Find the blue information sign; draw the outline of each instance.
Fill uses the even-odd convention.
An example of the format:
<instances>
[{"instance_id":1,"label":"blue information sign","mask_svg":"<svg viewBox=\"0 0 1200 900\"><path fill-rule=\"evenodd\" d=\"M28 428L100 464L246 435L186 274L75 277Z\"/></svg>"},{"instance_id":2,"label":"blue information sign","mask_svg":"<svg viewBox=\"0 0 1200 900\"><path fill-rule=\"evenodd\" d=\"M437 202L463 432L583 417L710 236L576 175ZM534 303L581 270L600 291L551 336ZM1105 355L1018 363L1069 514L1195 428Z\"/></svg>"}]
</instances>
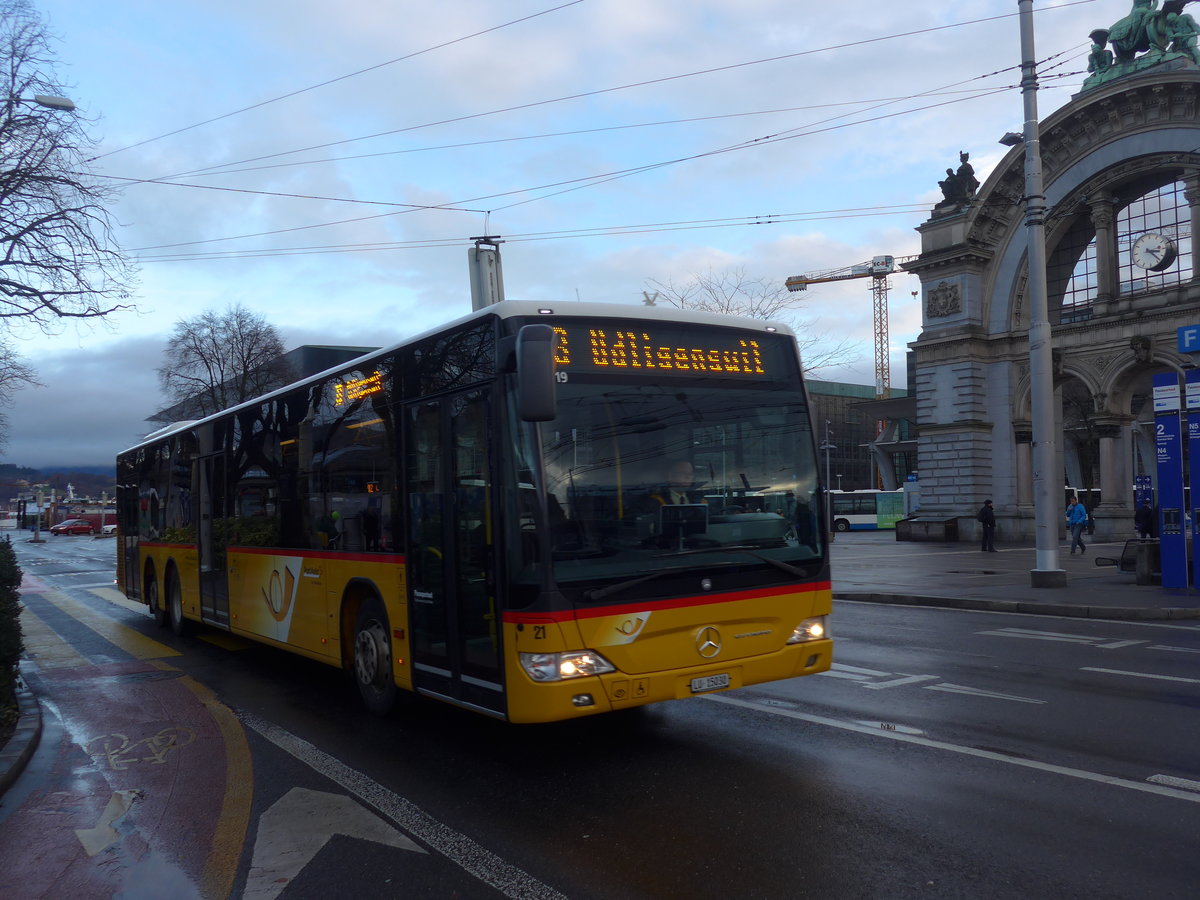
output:
<instances>
[{"instance_id":1,"label":"blue information sign","mask_svg":"<svg viewBox=\"0 0 1200 900\"><path fill-rule=\"evenodd\" d=\"M1177 373L1162 373L1153 376L1159 503L1159 524L1162 582L1163 588L1187 588L1188 582L1187 536L1185 530L1185 520L1183 476L1183 453L1180 414L1181 400L1179 379Z\"/></svg>"},{"instance_id":2,"label":"blue information sign","mask_svg":"<svg viewBox=\"0 0 1200 900\"><path fill-rule=\"evenodd\" d=\"M1185 373L1185 400L1189 457L1189 473L1188 484L1194 487L1191 493L1192 557L1193 584L1200 582L1195 576L1200 570L1196 557L1200 542L1197 537L1200 532L1200 511L1195 508L1200 501L1200 491L1196 490L1200 483L1200 370L1190 370Z\"/></svg>"},{"instance_id":3,"label":"blue information sign","mask_svg":"<svg viewBox=\"0 0 1200 900\"><path fill-rule=\"evenodd\" d=\"M1178 346L1179 352L1183 353L1200 352L1200 324L1196 325L1188 326L1177 328Z\"/></svg>"}]
</instances>

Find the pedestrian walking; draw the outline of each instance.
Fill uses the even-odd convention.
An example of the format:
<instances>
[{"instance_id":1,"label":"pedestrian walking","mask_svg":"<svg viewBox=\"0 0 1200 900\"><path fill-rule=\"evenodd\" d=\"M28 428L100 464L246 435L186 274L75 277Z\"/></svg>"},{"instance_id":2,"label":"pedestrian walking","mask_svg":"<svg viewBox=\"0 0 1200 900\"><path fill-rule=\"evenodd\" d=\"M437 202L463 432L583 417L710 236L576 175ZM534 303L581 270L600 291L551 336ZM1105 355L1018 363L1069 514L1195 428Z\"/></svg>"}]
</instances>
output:
<instances>
[{"instance_id":1,"label":"pedestrian walking","mask_svg":"<svg viewBox=\"0 0 1200 900\"><path fill-rule=\"evenodd\" d=\"M997 552L994 546L994 539L996 524L992 501L991 499L986 499L976 518L982 524L982 543L981 552Z\"/></svg>"},{"instance_id":2,"label":"pedestrian walking","mask_svg":"<svg viewBox=\"0 0 1200 900\"><path fill-rule=\"evenodd\" d=\"M1151 538L1152 534L1154 517L1153 510L1149 501L1144 501L1142 506L1137 509L1135 513L1134 522L1137 533L1141 540L1147 540Z\"/></svg>"},{"instance_id":3,"label":"pedestrian walking","mask_svg":"<svg viewBox=\"0 0 1200 900\"><path fill-rule=\"evenodd\" d=\"M1078 501L1076 497L1072 497L1066 511L1066 521L1071 533L1071 541L1070 554L1074 555L1077 543L1081 554L1085 553L1085 546L1082 540L1082 533L1088 522L1088 514L1084 506Z\"/></svg>"}]
</instances>

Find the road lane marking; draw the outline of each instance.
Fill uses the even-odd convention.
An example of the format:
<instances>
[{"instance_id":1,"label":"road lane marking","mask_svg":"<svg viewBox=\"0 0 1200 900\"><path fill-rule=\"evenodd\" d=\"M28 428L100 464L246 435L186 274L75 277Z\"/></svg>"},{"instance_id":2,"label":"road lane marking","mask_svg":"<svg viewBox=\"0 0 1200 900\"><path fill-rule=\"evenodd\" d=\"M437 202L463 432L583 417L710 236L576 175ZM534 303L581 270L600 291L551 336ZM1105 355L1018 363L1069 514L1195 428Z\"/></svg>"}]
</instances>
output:
<instances>
[{"instance_id":1,"label":"road lane marking","mask_svg":"<svg viewBox=\"0 0 1200 900\"><path fill-rule=\"evenodd\" d=\"M1158 784L1162 784L1182 789L1196 792L1200 792L1200 782L1161 774L1157 774L1149 777L1147 781Z\"/></svg>"},{"instance_id":2,"label":"road lane marking","mask_svg":"<svg viewBox=\"0 0 1200 900\"><path fill-rule=\"evenodd\" d=\"M1152 645L1146 649L1172 652L1189 653L1200 653L1200 649L1180 647L1165 645Z\"/></svg>"},{"instance_id":3,"label":"road lane marking","mask_svg":"<svg viewBox=\"0 0 1200 900\"><path fill-rule=\"evenodd\" d=\"M226 759L226 775L221 809L202 877L203 895L207 897L229 897L235 879L249 824L253 791L253 768L249 747L243 727L230 708L220 701L210 688L184 674L179 680L195 694L215 721L221 733ZM176 671L168 663L153 661L152 665L164 671Z\"/></svg>"},{"instance_id":4,"label":"road lane marking","mask_svg":"<svg viewBox=\"0 0 1200 900\"><path fill-rule=\"evenodd\" d=\"M917 735L906 734L898 730L893 731L786 709L769 707L726 694L705 694L696 699L727 704L771 715L780 716L861 734L959 754L1039 771L1195 803L1200 803L1200 794L1181 790L1171 786L1133 781L1083 770L1006 755L1001 753L953 744Z\"/></svg>"},{"instance_id":5,"label":"road lane marking","mask_svg":"<svg viewBox=\"0 0 1200 900\"><path fill-rule=\"evenodd\" d=\"M294 787L259 817L252 861L241 900L274 900L292 882L335 835L344 835L423 855L427 852L374 812L349 796Z\"/></svg>"},{"instance_id":6,"label":"road lane marking","mask_svg":"<svg viewBox=\"0 0 1200 900\"><path fill-rule=\"evenodd\" d=\"M818 674L823 676L861 681L873 677L883 677L893 673L846 665L834 662L830 670Z\"/></svg>"},{"instance_id":7,"label":"road lane marking","mask_svg":"<svg viewBox=\"0 0 1200 900\"><path fill-rule=\"evenodd\" d=\"M875 690L912 685L920 685L924 689L975 696L983 698L1007 700L1026 703L1043 704L1047 701L1006 694L944 682L932 685L921 683L929 681L939 681L940 675L908 675L901 673L892 673L834 663L831 670L817 674L856 681L862 687ZM888 677L894 674L902 676L887 681L867 683L873 677Z\"/></svg>"},{"instance_id":8,"label":"road lane marking","mask_svg":"<svg viewBox=\"0 0 1200 900\"><path fill-rule=\"evenodd\" d=\"M883 682L868 684L863 684L862 687L874 690L879 690L927 681L934 680L938 680L941 676L933 675L909 675Z\"/></svg>"},{"instance_id":9,"label":"road lane marking","mask_svg":"<svg viewBox=\"0 0 1200 900\"><path fill-rule=\"evenodd\" d=\"M327 778L361 799L369 807L376 810L465 870L505 896L533 900L566 900L565 896L526 872L508 863L472 840L434 819L412 802L394 793L300 738L275 725L244 711L239 716L242 723Z\"/></svg>"},{"instance_id":10,"label":"road lane marking","mask_svg":"<svg viewBox=\"0 0 1200 900\"><path fill-rule=\"evenodd\" d=\"M927 690L939 691L991 699L997 699L1034 704L1045 704L1047 701L990 691L949 683L939 683L941 684L925 686Z\"/></svg>"},{"instance_id":11,"label":"road lane marking","mask_svg":"<svg viewBox=\"0 0 1200 900\"><path fill-rule=\"evenodd\" d=\"M1200 679L1135 672L1095 667L1082 667L1080 671L1086 671L1109 674L1121 675L1133 677L1184 683L1196 684L1200 684Z\"/></svg>"},{"instance_id":12,"label":"road lane marking","mask_svg":"<svg viewBox=\"0 0 1200 900\"><path fill-rule=\"evenodd\" d=\"M35 662L40 669L75 668L89 665L89 660L81 655L55 631L27 607L22 606L19 620L23 635L24 655Z\"/></svg>"},{"instance_id":13,"label":"road lane marking","mask_svg":"<svg viewBox=\"0 0 1200 900\"><path fill-rule=\"evenodd\" d=\"M131 600L121 591L113 587L111 583L103 585L82 585L77 587L88 589L94 595L110 603L139 614L145 617L149 615L149 610L147 604Z\"/></svg>"},{"instance_id":14,"label":"road lane marking","mask_svg":"<svg viewBox=\"0 0 1200 900\"><path fill-rule=\"evenodd\" d=\"M58 590L36 591L48 602L95 632L110 643L118 647L137 659L148 660L183 655L178 651L153 640L105 615L95 611L85 604L75 600Z\"/></svg>"},{"instance_id":15,"label":"road lane marking","mask_svg":"<svg viewBox=\"0 0 1200 900\"><path fill-rule=\"evenodd\" d=\"M975 633L979 635L994 636L1019 639L1074 643L1088 645L1102 649L1116 649L1148 643L1144 640L1131 639L1111 641L1108 638L1019 628L1004 628Z\"/></svg>"}]
</instances>

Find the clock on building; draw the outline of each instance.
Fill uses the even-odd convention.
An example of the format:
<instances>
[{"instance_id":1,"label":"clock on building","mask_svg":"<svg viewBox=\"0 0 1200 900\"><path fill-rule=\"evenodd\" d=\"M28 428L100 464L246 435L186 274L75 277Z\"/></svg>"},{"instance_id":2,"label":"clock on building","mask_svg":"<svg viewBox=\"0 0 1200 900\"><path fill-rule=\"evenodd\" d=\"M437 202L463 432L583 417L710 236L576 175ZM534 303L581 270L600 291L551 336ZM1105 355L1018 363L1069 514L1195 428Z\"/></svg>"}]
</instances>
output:
<instances>
[{"instance_id":1,"label":"clock on building","mask_svg":"<svg viewBox=\"0 0 1200 900\"><path fill-rule=\"evenodd\" d=\"M1134 242L1131 249L1131 259L1134 264L1142 268L1152 271L1160 271L1166 269L1175 261L1177 254L1176 244L1172 239L1162 234L1154 232L1148 232L1139 236Z\"/></svg>"}]
</instances>

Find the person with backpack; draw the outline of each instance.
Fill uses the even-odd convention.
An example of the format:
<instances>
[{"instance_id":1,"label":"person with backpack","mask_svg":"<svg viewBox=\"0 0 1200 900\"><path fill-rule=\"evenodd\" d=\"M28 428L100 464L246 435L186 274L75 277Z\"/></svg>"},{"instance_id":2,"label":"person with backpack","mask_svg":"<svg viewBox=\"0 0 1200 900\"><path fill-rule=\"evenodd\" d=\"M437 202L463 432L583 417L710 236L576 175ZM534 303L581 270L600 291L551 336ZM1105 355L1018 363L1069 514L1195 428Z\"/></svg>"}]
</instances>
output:
<instances>
[{"instance_id":1,"label":"person with backpack","mask_svg":"<svg viewBox=\"0 0 1200 900\"><path fill-rule=\"evenodd\" d=\"M977 516L977 520L982 524L982 543L981 552L997 552L994 546L994 539L996 524L992 501L991 499L986 499Z\"/></svg>"}]
</instances>

